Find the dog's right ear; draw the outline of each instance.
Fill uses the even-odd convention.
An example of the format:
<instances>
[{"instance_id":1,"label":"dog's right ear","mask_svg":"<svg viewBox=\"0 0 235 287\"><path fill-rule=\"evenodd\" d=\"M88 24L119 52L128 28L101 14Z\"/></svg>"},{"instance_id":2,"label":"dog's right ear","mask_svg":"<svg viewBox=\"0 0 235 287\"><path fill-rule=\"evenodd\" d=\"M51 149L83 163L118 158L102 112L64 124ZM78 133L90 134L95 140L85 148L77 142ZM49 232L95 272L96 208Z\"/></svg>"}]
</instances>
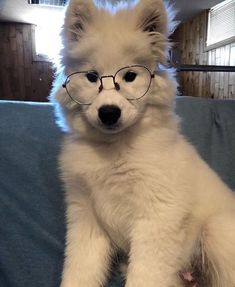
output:
<instances>
[{"instance_id":1,"label":"dog's right ear","mask_svg":"<svg viewBox=\"0 0 235 287\"><path fill-rule=\"evenodd\" d=\"M79 40L79 38L81 38L83 33L84 33L87 24L92 21L92 16L94 13L94 8L95 8L94 4L92 0L71 0L69 3L66 13L65 18L64 26L65 38L66 36L68 42L80 41Z\"/></svg>"}]
</instances>

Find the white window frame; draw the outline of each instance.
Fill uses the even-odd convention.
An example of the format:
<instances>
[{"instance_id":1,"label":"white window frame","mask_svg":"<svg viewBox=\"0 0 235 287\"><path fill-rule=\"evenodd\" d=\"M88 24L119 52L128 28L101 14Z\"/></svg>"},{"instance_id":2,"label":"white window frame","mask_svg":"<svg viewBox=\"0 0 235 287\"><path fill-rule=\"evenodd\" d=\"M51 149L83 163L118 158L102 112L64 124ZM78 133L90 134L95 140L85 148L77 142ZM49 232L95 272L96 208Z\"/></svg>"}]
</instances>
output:
<instances>
[{"instance_id":1,"label":"white window frame","mask_svg":"<svg viewBox=\"0 0 235 287\"><path fill-rule=\"evenodd\" d=\"M235 42L235 0L226 0L221 3L213 7L209 10L208 17L207 36L206 50L210 50ZM211 25L211 20L212 14L221 10L221 26L223 23L223 15L224 17L222 10L226 5L230 5L227 7L230 7L233 14L231 19L234 21L231 25L233 27L234 25L234 30L231 37L226 38L216 41L210 41Z\"/></svg>"}]
</instances>

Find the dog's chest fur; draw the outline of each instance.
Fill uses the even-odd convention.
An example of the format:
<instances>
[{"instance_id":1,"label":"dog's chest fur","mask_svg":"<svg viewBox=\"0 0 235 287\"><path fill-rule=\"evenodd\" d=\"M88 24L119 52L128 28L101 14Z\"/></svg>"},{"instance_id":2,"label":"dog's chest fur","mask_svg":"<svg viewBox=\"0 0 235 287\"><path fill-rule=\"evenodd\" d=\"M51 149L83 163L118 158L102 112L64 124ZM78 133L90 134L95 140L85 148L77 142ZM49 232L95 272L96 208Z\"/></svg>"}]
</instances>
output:
<instances>
[{"instance_id":1,"label":"dog's chest fur","mask_svg":"<svg viewBox=\"0 0 235 287\"><path fill-rule=\"evenodd\" d=\"M141 201L139 192L141 188L139 184L141 173L137 164L132 162L127 154L124 156L115 156L113 159L111 158L107 161L100 159L96 166L93 161L93 164L87 168L87 173L82 175L88 182L93 207L96 215L102 226L104 227L114 243L120 248L126 251L129 249L128 239L130 230L137 212L139 201Z\"/></svg>"},{"instance_id":2,"label":"dog's chest fur","mask_svg":"<svg viewBox=\"0 0 235 287\"><path fill-rule=\"evenodd\" d=\"M125 146L125 150L122 152L124 146L118 146L115 151L115 146L90 146L86 144L78 143L70 143L65 145L64 154L64 164L65 169L73 177L75 181L80 178L85 184L86 189L85 191L90 197L93 208L98 220L118 247L127 251L129 248L129 237L132 226L137 218L151 217L155 217L158 209L163 208L162 204L174 202L176 205L178 200L172 194L172 178L171 171L167 169L167 176L166 178L165 167L164 153L158 153L152 154L150 150L144 151L144 155L140 150ZM77 192L80 192L78 187Z\"/></svg>"}]
</instances>

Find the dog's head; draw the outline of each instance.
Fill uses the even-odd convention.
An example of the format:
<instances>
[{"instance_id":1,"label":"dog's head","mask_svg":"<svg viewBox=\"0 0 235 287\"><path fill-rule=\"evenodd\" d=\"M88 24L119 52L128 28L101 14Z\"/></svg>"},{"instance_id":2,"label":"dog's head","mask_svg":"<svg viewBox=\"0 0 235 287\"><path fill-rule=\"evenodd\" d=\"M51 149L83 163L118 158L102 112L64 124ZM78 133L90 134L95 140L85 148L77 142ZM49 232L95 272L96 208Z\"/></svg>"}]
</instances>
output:
<instances>
[{"instance_id":1,"label":"dog's head","mask_svg":"<svg viewBox=\"0 0 235 287\"><path fill-rule=\"evenodd\" d=\"M148 106L157 105L159 110L172 107L172 100L175 90L175 85L165 71L156 71L156 65L165 63L168 43L169 25L169 18L162 0L147 0L119 2L115 7L108 4L103 5L91 0L71 0L68 6L62 33L64 48L62 52L62 69L63 87L55 88L56 99L62 108L69 126L74 131L84 135L99 134L116 134L127 129L140 121L146 112Z\"/></svg>"}]
</instances>

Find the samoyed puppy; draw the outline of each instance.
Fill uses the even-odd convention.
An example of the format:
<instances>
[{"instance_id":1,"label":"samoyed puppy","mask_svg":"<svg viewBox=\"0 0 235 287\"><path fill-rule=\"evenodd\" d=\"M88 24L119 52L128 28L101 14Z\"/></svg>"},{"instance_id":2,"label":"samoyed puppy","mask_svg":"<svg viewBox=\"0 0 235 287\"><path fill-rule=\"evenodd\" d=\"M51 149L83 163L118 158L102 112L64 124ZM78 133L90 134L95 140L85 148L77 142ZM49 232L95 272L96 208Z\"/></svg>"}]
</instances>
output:
<instances>
[{"instance_id":1,"label":"samoyed puppy","mask_svg":"<svg viewBox=\"0 0 235 287\"><path fill-rule=\"evenodd\" d=\"M71 0L67 8L62 34L64 48L62 49L61 69L53 91L53 98L67 124L68 132L64 142L60 159L60 168L66 191L67 217L67 232L65 258L61 287L99 287L105 285L109 272L113 255L121 249L128 257L125 287L178 287L195 282L198 287L235 287L235 198L232 192L200 157L193 147L181 135L177 118L174 113L174 99L177 86L173 76L167 71L158 68L165 63L168 44L168 37L171 27L168 14L162 0L142 0L125 3L121 2L114 7L103 5L91 0Z\"/></svg>"}]
</instances>

